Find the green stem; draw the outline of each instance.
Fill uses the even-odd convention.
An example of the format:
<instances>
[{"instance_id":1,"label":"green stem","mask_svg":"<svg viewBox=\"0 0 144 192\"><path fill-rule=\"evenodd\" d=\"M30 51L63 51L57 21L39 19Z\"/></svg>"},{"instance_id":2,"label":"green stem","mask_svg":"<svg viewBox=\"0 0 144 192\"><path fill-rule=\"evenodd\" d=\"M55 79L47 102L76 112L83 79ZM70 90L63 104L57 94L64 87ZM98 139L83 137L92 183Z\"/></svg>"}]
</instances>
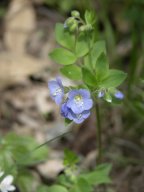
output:
<instances>
[{"instance_id":1,"label":"green stem","mask_svg":"<svg viewBox=\"0 0 144 192\"><path fill-rule=\"evenodd\" d=\"M89 34L87 33L86 32L88 46L89 51L88 56L89 61L91 68L92 73L93 71L93 67L92 63L91 54L90 55L91 51L89 38Z\"/></svg>"},{"instance_id":2,"label":"green stem","mask_svg":"<svg viewBox=\"0 0 144 192\"><path fill-rule=\"evenodd\" d=\"M100 117L99 106L97 102L94 103L96 103L95 107L96 117L97 124L96 128L97 134L96 132L97 140L98 153L98 157L97 160L98 164L101 163L102 156L102 152L101 137L101 124ZM89 52L88 56L90 65L91 67L92 72L94 72L94 71L91 58L90 51L90 41L88 41ZM88 39L88 35L87 33L87 37Z\"/></svg>"},{"instance_id":3,"label":"green stem","mask_svg":"<svg viewBox=\"0 0 144 192\"><path fill-rule=\"evenodd\" d=\"M101 125L100 112L98 103L96 103L95 109L96 115L97 125L96 123L97 127L96 125L97 135L96 133L97 137L97 142L98 154L97 163L100 164L102 160L102 148L101 133Z\"/></svg>"}]
</instances>

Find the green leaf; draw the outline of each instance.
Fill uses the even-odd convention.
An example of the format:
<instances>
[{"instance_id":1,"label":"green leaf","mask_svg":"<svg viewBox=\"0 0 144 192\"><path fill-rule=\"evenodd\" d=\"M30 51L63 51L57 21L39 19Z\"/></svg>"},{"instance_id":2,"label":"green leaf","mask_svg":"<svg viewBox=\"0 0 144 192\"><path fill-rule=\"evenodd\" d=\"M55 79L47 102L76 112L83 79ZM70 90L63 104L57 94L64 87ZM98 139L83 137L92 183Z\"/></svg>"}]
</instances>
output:
<instances>
[{"instance_id":1,"label":"green leaf","mask_svg":"<svg viewBox=\"0 0 144 192\"><path fill-rule=\"evenodd\" d=\"M75 65L67 65L69 66L65 66L62 68L60 70L62 74L70 79L75 80L81 80L82 78L82 73L80 67L79 67Z\"/></svg>"},{"instance_id":2,"label":"green leaf","mask_svg":"<svg viewBox=\"0 0 144 192\"><path fill-rule=\"evenodd\" d=\"M30 172L25 170L22 170L22 168L17 178L16 177L16 181L17 185L21 192L30 192L32 191L33 181L34 183L34 178Z\"/></svg>"},{"instance_id":3,"label":"green leaf","mask_svg":"<svg viewBox=\"0 0 144 192\"><path fill-rule=\"evenodd\" d=\"M65 174L60 174L57 179L57 183L59 183L61 185L67 187L65 188L70 188L71 184L71 178ZM66 173L66 170L65 171Z\"/></svg>"},{"instance_id":4,"label":"green leaf","mask_svg":"<svg viewBox=\"0 0 144 192\"><path fill-rule=\"evenodd\" d=\"M56 62L63 65L67 65L75 63L76 59L77 59L75 55L71 52L65 49L61 48L57 48L55 49L49 54L52 59Z\"/></svg>"},{"instance_id":5,"label":"green leaf","mask_svg":"<svg viewBox=\"0 0 144 192\"><path fill-rule=\"evenodd\" d=\"M65 126L68 126L72 121L72 120L65 118Z\"/></svg>"},{"instance_id":6,"label":"green leaf","mask_svg":"<svg viewBox=\"0 0 144 192\"><path fill-rule=\"evenodd\" d=\"M75 185L73 185L71 190L69 191L72 192L92 192L92 187L90 185L85 179L81 178L79 179L78 180Z\"/></svg>"},{"instance_id":7,"label":"green leaf","mask_svg":"<svg viewBox=\"0 0 144 192\"><path fill-rule=\"evenodd\" d=\"M68 150L70 149L65 149L64 152L64 165L67 166L72 166L76 164L79 160L78 156L72 151Z\"/></svg>"},{"instance_id":8,"label":"green leaf","mask_svg":"<svg viewBox=\"0 0 144 192\"><path fill-rule=\"evenodd\" d=\"M109 67L106 55L103 53L101 53L97 59L95 67L96 73L96 78L99 82L102 78L103 80L106 75L107 75Z\"/></svg>"},{"instance_id":9,"label":"green leaf","mask_svg":"<svg viewBox=\"0 0 144 192\"><path fill-rule=\"evenodd\" d=\"M93 65L95 65L95 63L96 63L99 56L103 53L107 54L106 53L106 46L105 41L101 40L99 41L97 41L94 45L91 52L92 60Z\"/></svg>"},{"instance_id":10,"label":"green leaf","mask_svg":"<svg viewBox=\"0 0 144 192\"><path fill-rule=\"evenodd\" d=\"M95 87L97 83L96 80L95 76L86 68L82 68L82 70L83 82L87 85L94 87Z\"/></svg>"},{"instance_id":11,"label":"green leaf","mask_svg":"<svg viewBox=\"0 0 144 192\"><path fill-rule=\"evenodd\" d=\"M13 133L9 133L6 137L5 140L5 145L6 149L8 148L12 155L12 156L16 162L17 163L19 164L30 165L36 164L42 161L46 160L46 159L48 156L48 148L45 146L42 147L37 149L38 150L34 150L38 145L38 144L32 137L26 136L20 136Z\"/></svg>"},{"instance_id":12,"label":"green leaf","mask_svg":"<svg viewBox=\"0 0 144 192\"><path fill-rule=\"evenodd\" d=\"M103 53L107 54L106 53L106 48L105 41L101 40L99 41L98 41L94 44L90 53L89 52L91 59L92 65L95 69L95 66L97 62L98 57ZM86 66L91 67L89 63L89 56L86 56L85 58L85 62Z\"/></svg>"},{"instance_id":13,"label":"green leaf","mask_svg":"<svg viewBox=\"0 0 144 192\"><path fill-rule=\"evenodd\" d=\"M76 44L76 48L75 52L77 56L78 57L82 57L87 54L89 50L87 40L87 35L81 34L80 36L79 34Z\"/></svg>"},{"instance_id":14,"label":"green leaf","mask_svg":"<svg viewBox=\"0 0 144 192\"><path fill-rule=\"evenodd\" d=\"M60 185L53 185L51 188L50 186L47 192L68 192L68 190L64 187Z\"/></svg>"},{"instance_id":15,"label":"green leaf","mask_svg":"<svg viewBox=\"0 0 144 192\"><path fill-rule=\"evenodd\" d=\"M104 164L100 165L95 169L96 170L89 173L79 175L81 176L79 177L84 179L91 185L107 184L111 182L111 178L110 180L109 175L111 168L111 164Z\"/></svg>"},{"instance_id":16,"label":"green leaf","mask_svg":"<svg viewBox=\"0 0 144 192\"><path fill-rule=\"evenodd\" d=\"M10 149L6 148L3 146L1 146L0 151L0 169L6 172L4 173L7 174L11 174L15 177L17 173L17 167L15 166L15 162L13 158L13 154L11 153Z\"/></svg>"},{"instance_id":17,"label":"green leaf","mask_svg":"<svg viewBox=\"0 0 144 192\"><path fill-rule=\"evenodd\" d=\"M120 85L126 78L127 74L122 71L118 70L109 70L107 77L102 81L101 80L100 87L107 88L116 87Z\"/></svg>"},{"instance_id":18,"label":"green leaf","mask_svg":"<svg viewBox=\"0 0 144 192\"><path fill-rule=\"evenodd\" d=\"M85 13L85 15L84 15L86 23L89 24L94 25L96 21L96 17L95 12L86 10Z\"/></svg>"},{"instance_id":19,"label":"green leaf","mask_svg":"<svg viewBox=\"0 0 144 192\"><path fill-rule=\"evenodd\" d=\"M37 188L36 192L48 192L49 187L45 185L41 185Z\"/></svg>"},{"instance_id":20,"label":"green leaf","mask_svg":"<svg viewBox=\"0 0 144 192\"><path fill-rule=\"evenodd\" d=\"M74 35L68 31L69 30L64 29L64 25L60 23L57 23L55 28L55 32L56 40L60 45L71 50L72 50L74 49L75 39Z\"/></svg>"},{"instance_id":21,"label":"green leaf","mask_svg":"<svg viewBox=\"0 0 144 192\"><path fill-rule=\"evenodd\" d=\"M110 94L107 92L106 94L105 92L104 99L104 100L108 102L109 103L113 102L112 101L112 98Z\"/></svg>"}]
</instances>

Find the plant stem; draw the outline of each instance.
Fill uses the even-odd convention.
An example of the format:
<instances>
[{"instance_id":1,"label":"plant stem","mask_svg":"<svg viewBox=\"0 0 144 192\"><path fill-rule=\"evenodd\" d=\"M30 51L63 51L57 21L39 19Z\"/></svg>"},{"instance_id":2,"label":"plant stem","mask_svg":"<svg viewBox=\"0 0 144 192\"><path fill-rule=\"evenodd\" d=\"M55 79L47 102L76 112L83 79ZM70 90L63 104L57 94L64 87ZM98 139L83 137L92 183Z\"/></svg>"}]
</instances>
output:
<instances>
[{"instance_id":1,"label":"plant stem","mask_svg":"<svg viewBox=\"0 0 144 192\"><path fill-rule=\"evenodd\" d=\"M101 122L100 115L99 106L97 102L95 106L96 117L97 123L96 122L97 127L96 125L97 134L96 132L97 137L97 141L98 153L97 163L100 164L102 160L102 149L101 134Z\"/></svg>"}]
</instances>

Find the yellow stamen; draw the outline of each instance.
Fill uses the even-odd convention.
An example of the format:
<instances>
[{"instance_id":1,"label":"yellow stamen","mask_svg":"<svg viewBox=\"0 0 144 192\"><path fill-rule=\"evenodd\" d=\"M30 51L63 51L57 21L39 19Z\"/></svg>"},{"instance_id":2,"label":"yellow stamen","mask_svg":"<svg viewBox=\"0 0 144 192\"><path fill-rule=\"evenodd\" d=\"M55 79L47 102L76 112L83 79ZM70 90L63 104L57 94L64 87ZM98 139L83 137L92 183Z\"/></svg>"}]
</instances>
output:
<instances>
[{"instance_id":1,"label":"yellow stamen","mask_svg":"<svg viewBox=\"0 0 144 192\"><path fill-rule=\"evenodd\" d=\"M77 102L82 101L82 96L80 95L76 95L74 98L75 101Z\"/></svg>"}]
</instances>

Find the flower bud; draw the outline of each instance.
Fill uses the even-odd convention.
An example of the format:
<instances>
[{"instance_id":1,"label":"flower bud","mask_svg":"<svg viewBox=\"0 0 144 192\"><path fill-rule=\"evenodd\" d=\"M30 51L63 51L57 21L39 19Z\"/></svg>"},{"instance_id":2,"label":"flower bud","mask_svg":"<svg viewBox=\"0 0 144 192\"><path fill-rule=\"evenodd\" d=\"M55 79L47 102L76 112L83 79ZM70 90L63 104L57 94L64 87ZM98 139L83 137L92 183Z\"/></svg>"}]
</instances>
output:
<instances>
[{"instance_id":1,"label":"flower bud","mask_svg":"<svg viewBox=\"0 0 144 192\"><path fill-rule=\"evenodd\" d=\"M70 31L73 32L77 29L78 25L79 24L75 21L69 28Z\"/></svg>"},{"instance_id":2,"label":"flower bud","mask_svg":"<svg viewBox=\"0 0 144 192\"><path fill-rule=\"evenodd\" d=\"M79 31L84 32L85 30L85 25L81 25L83 26L80 26Z\"/></svg>"},{"instance_id":3,"label":"flower bud","mask_svg":"<svg viewBox=\"0 0 144 192\"><path fill-rule=\"evenodd\" d=\"M88 25L83 25L78 29L82 32L87 31L91 31L92 29L92 25L90 24L86 24Z\"/></svg>"},{"instance_id":4,"label":"flower bud","mask_svg":"<svg viewBox=\"0 0 144 192\"><path fill-rule=\"evenodd\" d=\"M80 17L80 13L77 11L75 10L71 12L71 14L72 16L77 18Z\"/></svg>"},{"instance_id":5,"label":"flower bud","mask_svg":"<svg viewBox=\"0 0 144 192\"><path fill-rule=\"evenodd\" d=\"M110 103L112 102L112 98L110 94L109 93L105 93L104 98L104 100Z\"/></svg>"},{"instance_id":6,"label":"flower bud","mask_svg":"<svg viewBox=\"0 0 144 192\"><path fill-rule=\"evenodd\" d=\"M70 17L65 21L67 22L65 22L68 27L69 27L75 23L75 21L74 17Z\"/></svg>"},{"instance_id":7,"label":"flower bud","mask_svg":"<svg viewBox=\"0 0 144 192\"><path fill-rule=\"evenodd\" d=\"M91 31L92 29L92 25L91 24L87 24L85 27L86 32L87 31Z\"/></svg>"}]
</instances>

